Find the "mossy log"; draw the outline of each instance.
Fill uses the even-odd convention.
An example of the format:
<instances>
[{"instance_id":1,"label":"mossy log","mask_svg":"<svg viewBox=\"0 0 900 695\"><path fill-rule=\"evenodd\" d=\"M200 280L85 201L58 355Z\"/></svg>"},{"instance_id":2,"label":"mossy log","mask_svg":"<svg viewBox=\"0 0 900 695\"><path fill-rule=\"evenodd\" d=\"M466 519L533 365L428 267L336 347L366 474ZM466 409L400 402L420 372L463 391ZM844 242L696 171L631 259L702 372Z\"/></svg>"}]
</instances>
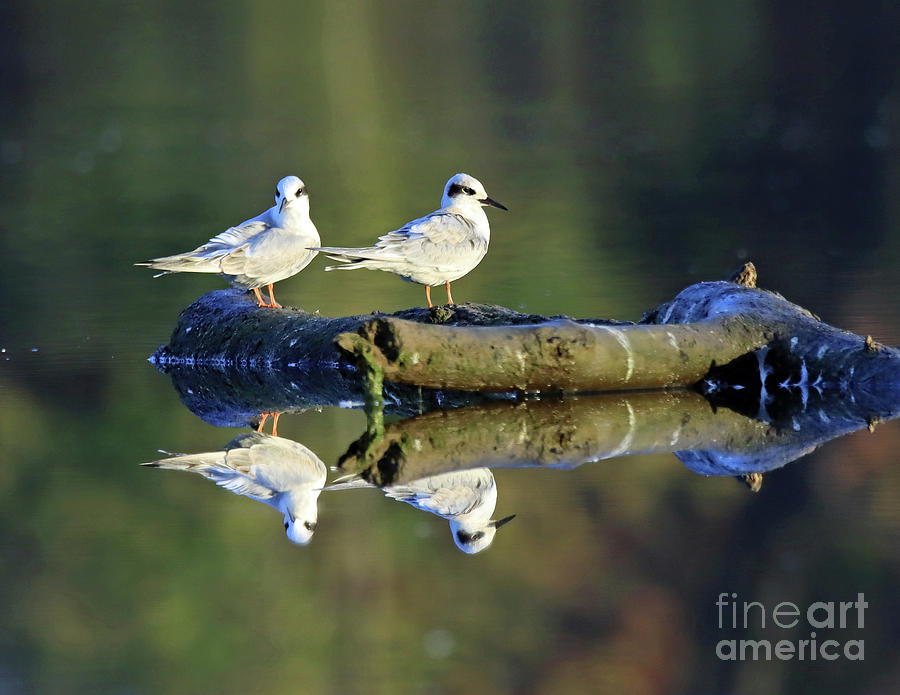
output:
<instances>
[{"instance_id":1,"label":"mossy log","mask_svg":"<svg viewBox=\"0 0 900 695\"><path fill-rule=\"evenodd\" d=\"M772 336L764 328L738 314L702 323L673 326L630 325L607 326L562 319L529 326L455 327L421 324L388 316L367 321L358 331L337 336L337 344L349 355L363 358L367 366L381 372L385 381L419 385L430 388L476 391L581 392L633 390L690 386L704 377L712 365L730 361L768 343Z\"/></svg>"},{"instance_id":2,"label":"mossy log","mask_svg":"<svg viewBox=\"0 0 900 695\"><path fill-rule=\"evenodd\" d=\"M158 348L149 359L160 371L170 376L183 404L205 421L217 426L245 426L262 412L295 411L317 406L362 407L370 393L355 361L349 359L335 346L336 335L357 330L374 316L329 318L297 309L259 309L251 294L236 290L217 290L202 296L181 312L169 343ZM409 416L437 408L448 408L505 396L500 394L452 392L386 382L382 399L386 413ZM500 307L468 304L434 309L413 308L391 315L419 323L447 322L453 325L533 324L549 320L546 316L519 313Z\"/></svg>"},{"instance_id":3,"label":"mossy log","mask_svg":"<svg viewBox=\"0 0 900 695\"><path fill-rule=\"evenodd\" d=\"M778 375L822 388L845 388L860 385L881 390L888 396L900 394L900 354L896 349L875 346L867 339L826 325L807 311L775 293L725 282L710 282L693 285L651 314L643 325L601 326L560 320L529 326L463 328L417 324L394 317L373 318L356 331L338 336L337 345L369 368L380 371L385 381L429 387L479 391L606 391L691 386L712 375L722 377L721 368L746 355L759 376Z\"/></svg>"},{"instance_id":4,"label":"mossy log","mask_svg":"<svg viewBox=\"0 0 900 695\"><path fill-rule=\"evenodd\" d=\"M385 403L417 401L419 411L467 402L464 395L455 403L447 403L447 393L581 392L680 387L702 384L722 395L722 385L754 385L764 398L786 383L792 388L842 391L864 389L895 401L900 390L900 352L830 326L774 293L725 282L707 282L692 285L637 324L520 314L500 307L473 305L408 310L394 314L328 318L294 309L259 309L245 293L225 290L203 296L182 313L169 345L159 348L152 358L162 371L210 370L239 375L238 382L277 372L279 381L287 381L302 406L378 402L378 385L383 382ZM371 376L366 388L362 374Z\"/></svg>"}]
</instances>

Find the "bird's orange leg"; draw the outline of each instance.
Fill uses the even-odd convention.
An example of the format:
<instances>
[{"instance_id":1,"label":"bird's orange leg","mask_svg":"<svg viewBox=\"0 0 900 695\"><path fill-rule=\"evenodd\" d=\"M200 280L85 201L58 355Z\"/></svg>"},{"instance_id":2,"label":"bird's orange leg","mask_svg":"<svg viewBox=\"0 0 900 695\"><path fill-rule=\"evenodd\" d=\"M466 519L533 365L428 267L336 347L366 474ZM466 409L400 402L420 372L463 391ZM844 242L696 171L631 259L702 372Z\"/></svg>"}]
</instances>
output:
<instances>
[{"instance_id":1,"label":"bird's orange leg","mask_svg":"<svg viewBox=\"0 0 900 695\"><path fill-rule=\"evenodd\" d=\"M255 293L258 303L258 307L264 307L268 306L264 301L259 289L260 288L253 288L253 292Z\"/></svg>"},{"instance_id":2,"label":"bird's orange leg","mask_svg":"<svg viewBox=\"0 0 900 695\"><path fill-rule=\"evenodd\" d=\"M279 411L274 413L261 413L261 419L256 431L259 433L262 433L264 424L267 420L270 415L273 417L272 436L278 436L277 430L278 422L279 418L281 414Z\"/></svg>"},{"instance_id":3,"label":"bird's orange leg","mask_svg":"<svg viewBox=\"0 0 900 695\"><path fill-rule=\"evenodd\" d=\"M267 305L271 308L282 308L282 305L276 302L274 296L274 288L272 283L267 285L270 298L270 304Z\"/></svg>"},{"instance_id":4,"label":"bird's orange leg","mask_svg":"<svg viewBox=\"0 0 900 695\"><path fill-rule=\"evenodd\" d=\"M450 289L450 283L449 281L445 281L445 285L448 299L448 304L452 306L453 304L454 306L454 301L453 301Z\"/></svg>"},{"instance_id":5,"label":"bird's orange leg","mask_svg":"<svg viewBox=\"0 0 900 695\"><path fill-rule=\"evenodd\" d=\"M428 284L425 287L426 296L428 304L428 308L433 308L433 304L431 298L431 288Z\"/></svg>"}]
</instances>

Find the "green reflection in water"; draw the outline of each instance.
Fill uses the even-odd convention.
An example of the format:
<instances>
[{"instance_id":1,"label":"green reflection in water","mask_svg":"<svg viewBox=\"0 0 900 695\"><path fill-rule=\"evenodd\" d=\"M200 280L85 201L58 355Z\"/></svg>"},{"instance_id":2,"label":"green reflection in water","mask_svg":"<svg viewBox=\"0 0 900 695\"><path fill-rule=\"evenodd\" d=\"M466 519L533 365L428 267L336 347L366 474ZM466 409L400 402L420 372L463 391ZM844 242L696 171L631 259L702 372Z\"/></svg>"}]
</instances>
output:
<instances>
[{"instance_id":1,"label":"green reflection in water","mask_svg":"<svg viewBox=\"0 0 900 695\"><path fill-rule=\"evenodd\" d=\"M142 361L167 336L178 311L217 282L209 277L151 280L130 263L201 241L267 204L274 181L294 172L310 184L313 215L326 244L357 245L438 204L440 185L456 170L472 172L512 210L496 224L489 256L454 289L458 299L494 302L539 313L633 318L695 279L719 278L748 254L771 286L835 324L898 343L898 234L897 94L894 84L896 9L863 6L815 13L750 3L672 8L660 3L334 3L204 3L8 3L0 26L5 94L0 147L1 293L0 385L2 577L0 676L25 691L320 692L431 690L566 692L589 683L632 691L845 692L890 678L895 601L898 479L885 435L851 437L752 498L731 481L698 481L691 473L660 475L660 457L639 458L626 468L542 479L539 486L504 480L504 499L514 508L530 497L534 516L510 524L507 544L478 559L462 557L441 538L409 540L407 509L337 505L333 540L295 553L263 509L234 512L213 489L187 490L179 479L153 486L134 464L153 454L164 431L179 448L198 451L220 446L222 435L179 408L167 383ZM860 590L880 599L864 671L716 664L710 643L712 601L723 586L753 597L847 599ZM419 304L420 289L374 273L325 277L318 262L285 285L286 300L336 316ZM297 436L331 463L362 425L358 412L309 413L296 420Z\"/></svg>"}]
</instances>

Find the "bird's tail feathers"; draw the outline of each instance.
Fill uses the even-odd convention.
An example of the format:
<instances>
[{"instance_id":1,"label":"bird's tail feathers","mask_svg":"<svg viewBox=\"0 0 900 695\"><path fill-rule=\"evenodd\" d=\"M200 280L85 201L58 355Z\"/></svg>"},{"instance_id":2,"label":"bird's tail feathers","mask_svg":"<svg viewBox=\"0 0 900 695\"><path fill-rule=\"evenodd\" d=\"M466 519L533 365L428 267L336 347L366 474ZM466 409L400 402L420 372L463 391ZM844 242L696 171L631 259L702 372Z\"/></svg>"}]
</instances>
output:
<instances>
[{"instance_id":1,"label":"bird's tail feathers","mask_svg":"<svg viewBox=\"0 0 900 695\"><path fill-rule=\"evenodd\" d=\"M321 489L327 491L352 489L371 488L376 486L366 481L357 474L352 474L338 477L330 484Z\"/></svg>"},{"instance_id":2,"label":"bird's tail feathers","mask_svg":"<svg viewBox=\"0 0 900 695\"><path fill-rule=\"evenodd\" d=\"M351 248L345 247L321 247L312 249L323 253L330 259L349 264L357 264L367 260L380 260L384 258L384 250L376 247ZM333 266L330 268L339 268L342 266Z\"/></svg>"},{"instance_id":3,"label":"bird's tail feathers","mask_svg":"<svg viewBox=\"0 0 900 695\"><path fill-rule=\"evenodd\" d=\"M219 258L198 257L185 254L158 258L133 264L138 266L164 271L153 276L155 278L172 273L183 272L221 273L221 263Z\"/></svg>"},{"instance_id":4,"label":"bird's tail feathers","mask_svg":"<svg viewBox=\"0 0 900 695\"><path fill-rule=\"evenodd\" d=\"M203 474L209 469L223 466L225 462L225 451L196 454L170 454L169 458L140 464L143 466L173 470L189 471Z\"/></svg>"}]
</instances>

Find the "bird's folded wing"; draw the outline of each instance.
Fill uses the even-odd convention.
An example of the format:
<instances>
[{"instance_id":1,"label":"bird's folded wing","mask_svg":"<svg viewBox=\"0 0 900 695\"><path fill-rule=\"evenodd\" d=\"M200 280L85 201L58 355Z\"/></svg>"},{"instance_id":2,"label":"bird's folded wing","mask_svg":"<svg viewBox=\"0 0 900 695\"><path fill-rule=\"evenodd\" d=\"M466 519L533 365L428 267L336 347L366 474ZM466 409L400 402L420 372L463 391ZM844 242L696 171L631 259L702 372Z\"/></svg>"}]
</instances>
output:
<instances>
[{"instance_id":1,"label":"bird's folded wing","mask_svg":"<svg viewBox=\"0 0 900 695\"><path fill-rule=\"evenodd\" d=\"M246 496L262 501L270 499L275 495L275 491L260 483L256 478L252 469L256 456L252 448L235 448L227 451L223 464L209 471L208 475L216 484L237 494Z\"/></svg>"},{"instance_id":2,"label":"bird's folded wing","mask_svg":"<svg viewBox=\"0 0 900 695\"><path fill-rule=\"evenodd\" d=\"M460 487L458 488L442 488L436 491L431 497L429 506L434 508L434 513L439 513L443 515L454 516L470 513L476 506L478 502L478 498L469 487Z\"/></svg>"},{"instance_id":3,"label":"bird's folded wing","mask_svg":"<svg viewBox=\"0 0 900 695\"><path fill-rule=\"evenodd\" d=\"M222 232L197 249L194 253L199 256L214 257L231 252L247 243L255 236L269 228L268 224L263 221L249 221L239 226L232 227Z\"/></svg>"},{"instance_id":4,"label":"bird's folded wing","mask_svg":"<svg viewBox=\"0 0 900 695\"><path fill-rule=\"evenodd\" d=\"M409 503L423 510L441 516L455 516L468 513L476 506L477 500L472 494L471 489L463 487L457 488L441 487L428 490L418 490L412 487L402 486L394 488L385 489L385 493L392 498Z\"/></svg>"},{"instance_id":5,"label":"bird's folded wing","mask_svg":"<svg viewBox=\"0 0 900 695\"><path fill-rule=\"evenodd\" d=\"M410 262L425 266L453 265L453 259L463 250L475 249L485 243L475 235L473 223L464 216L452 213L434 213L428 216L414 220L402 228L388 233L380 237L376 247L382 250L380 257L396 256Z\"/></svg>"},{"instance_id":6,"label":"bird's folded wing","mask_svg":"<svg viewBox=\"0 0 900 695\"><path fill-rule=\"evenodd\" d=\"M265 501L270 499L275 495L274 491L258 483L254 480L234 471L227 470L218 470L209 477L216 482L216 484L237 494L249 497L259 501Z\"/></svg>"}]
</instances>

